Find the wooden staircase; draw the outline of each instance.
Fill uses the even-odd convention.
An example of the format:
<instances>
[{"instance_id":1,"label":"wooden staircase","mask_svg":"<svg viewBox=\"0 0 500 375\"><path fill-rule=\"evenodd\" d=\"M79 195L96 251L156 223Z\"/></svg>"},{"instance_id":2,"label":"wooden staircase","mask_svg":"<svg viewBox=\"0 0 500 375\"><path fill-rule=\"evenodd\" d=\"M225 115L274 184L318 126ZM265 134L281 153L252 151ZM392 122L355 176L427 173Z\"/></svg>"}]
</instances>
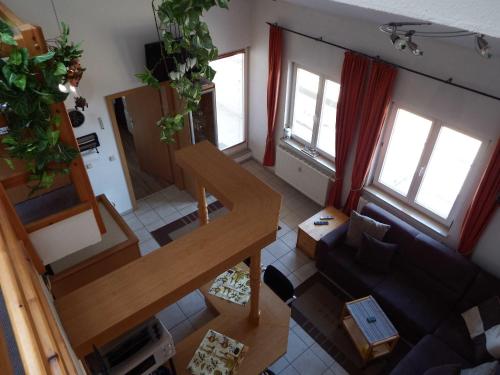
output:
<instances>
[{"instance_id":1,"label":"wooden staircase","mask_svg":"<svg viewBox=\"0 0 500 375\"><path fill-rule=\"evenodd\" d=\"M92 210L98 227L101 234L106 231L82 158L79 154L69 166L70 171L69 176L58 176L52 188L40 191L33 196L29 196L28 177L24 163L19 160L14 160L15 170L11 170L5 165L0 166L0 200L4 205L17 237L22 240L37 271L41 274L45 272L45 266L30 239L30 233L60 222L88 210ZM0 17L11 25L19 32L14 36L19 46L27 48L32 56L44 54L48 51L47 44L40 27L25 23L4 5L0 3ZM52 113L60 116L61 120L60 129L60 138L66 144L76 149L78 147L64 103L52 104ZM2 48L0 57L5 57L9 55L9 48ZM5 126L5 119L0 117L0 126ZM5 156L5 151L0 146L0 157Z\"/></svg>"}]
</instances>

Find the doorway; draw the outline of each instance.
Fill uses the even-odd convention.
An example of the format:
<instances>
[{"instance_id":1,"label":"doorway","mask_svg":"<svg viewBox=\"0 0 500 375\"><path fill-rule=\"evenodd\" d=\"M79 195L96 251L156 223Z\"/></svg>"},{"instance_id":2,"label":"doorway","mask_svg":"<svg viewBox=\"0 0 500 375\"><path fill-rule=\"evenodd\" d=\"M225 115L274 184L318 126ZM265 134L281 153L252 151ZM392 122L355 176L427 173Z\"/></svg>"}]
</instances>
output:
<instances>
[{"instance_id":1,"label":"doorway","mask_svg":"<svg viewBox=\"0 0 500 375\"><path fill-rule=\"evenodd\" d=\"M174 181L168 145L160 141L160 132L155 123L162 117L161 95L158 90L148 87L141 87L108 97L108 104L111 108L110 115L115 116L116 125L123 149L124 159L127 165L128 173L130 177L129 186L134 201L151 195L169 186Z\"/></svg>"}]
</instances>

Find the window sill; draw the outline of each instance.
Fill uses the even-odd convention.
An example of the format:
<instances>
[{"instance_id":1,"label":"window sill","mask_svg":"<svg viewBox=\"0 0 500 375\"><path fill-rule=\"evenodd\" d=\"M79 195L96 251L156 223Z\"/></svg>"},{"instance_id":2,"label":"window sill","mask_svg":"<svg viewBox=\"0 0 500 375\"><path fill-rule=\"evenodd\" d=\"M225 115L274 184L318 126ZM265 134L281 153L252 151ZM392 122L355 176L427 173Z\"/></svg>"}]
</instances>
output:
<instances>
[{"instance_id":1,"label":"window sill","mask_svg":"<svg viewBox=\"0 0 500 375\"><path fill-rule=\"evenodd\" d=\"M298 157L311 164L325 173L330 175L335 173L335 168L334 163L330 160L320 155L314 157L304 152L304 146L300 143L292 139L281 138L280 142L280 146L290 151Z\"/></svg>"},{"instance_id":2,"label":"window sill","mask_svg":"<svg viewBox=\"0 0 500 375\"><path fill-rule=\"evenodd\" d=\"M442 237L447 237L450 229L444 225L432 219L413 208L407 205L383 191L372 185L363 188L363 192L367 194L370 198L374 198L375 202L387 205L396 210L401 214L403 219L407 219L418 226L423 226Z\"/></svg>"}]
</instances>

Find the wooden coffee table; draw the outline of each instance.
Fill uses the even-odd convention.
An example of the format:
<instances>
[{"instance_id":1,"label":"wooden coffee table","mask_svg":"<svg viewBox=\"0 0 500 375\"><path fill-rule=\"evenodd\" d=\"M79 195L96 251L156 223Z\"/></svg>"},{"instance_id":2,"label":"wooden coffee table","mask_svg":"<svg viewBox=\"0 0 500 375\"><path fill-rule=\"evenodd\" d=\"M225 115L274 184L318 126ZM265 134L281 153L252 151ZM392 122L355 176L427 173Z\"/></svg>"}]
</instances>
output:
<instances>
[{"instance_id":1,"label":"wooden coffee table","mask_svg":"<svg viewBox=\"0 0 500 375\"><path fill-rule=\"evenodd\" d=\"M363 298L349 302L345 304L342 312L341 321L355 345L362 359L364 364L370 361L390 353L393 351L400 337L396 329L376 301L371 295ZM367 321L371 318L376 318L373 322Z\"/></svg>"},{"instance_id":2,"label":"wooden coffee table","mask_svg":"<svg viewBox=\"0 0 500 375\"><path fill-rule=\"evenodd\" d=\"M302 251L311 258L315 257L317 242L325 235L337 228L348 220L348 216L343 213L343 212L332 207L327 207L322 210L299 225L296 247ZM325 216L331 216L335 219L328 221L328 225L318 226L314 225L314 222Z\"/></svg>"}]
</instances>

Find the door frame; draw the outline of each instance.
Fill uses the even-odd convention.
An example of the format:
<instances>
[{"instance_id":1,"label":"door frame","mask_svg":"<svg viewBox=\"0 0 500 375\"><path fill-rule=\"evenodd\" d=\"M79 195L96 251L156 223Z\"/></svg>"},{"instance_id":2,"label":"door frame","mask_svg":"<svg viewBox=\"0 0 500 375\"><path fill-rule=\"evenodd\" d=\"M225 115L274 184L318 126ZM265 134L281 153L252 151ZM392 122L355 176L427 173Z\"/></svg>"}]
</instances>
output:
<instances>
[{"instance_id":1,"label":"door frame","mask_svg":"<svg viewBox=\"0 0 500 375\"><path fill-rule=\"evenodd\" d=\"M115 111L114 108L113 101L118 98L123 97L137 89L146 86L141 86L131 89L130 89L113 94L105 96L105 100L109 118L112 126L113 132L118 150L119 158L121 163L127 186L128 193L132 206L132 210L135 210L137 207L137 202L133 188L132 182L128 165L120 133Z\"/></svg>"}]
</instances>

